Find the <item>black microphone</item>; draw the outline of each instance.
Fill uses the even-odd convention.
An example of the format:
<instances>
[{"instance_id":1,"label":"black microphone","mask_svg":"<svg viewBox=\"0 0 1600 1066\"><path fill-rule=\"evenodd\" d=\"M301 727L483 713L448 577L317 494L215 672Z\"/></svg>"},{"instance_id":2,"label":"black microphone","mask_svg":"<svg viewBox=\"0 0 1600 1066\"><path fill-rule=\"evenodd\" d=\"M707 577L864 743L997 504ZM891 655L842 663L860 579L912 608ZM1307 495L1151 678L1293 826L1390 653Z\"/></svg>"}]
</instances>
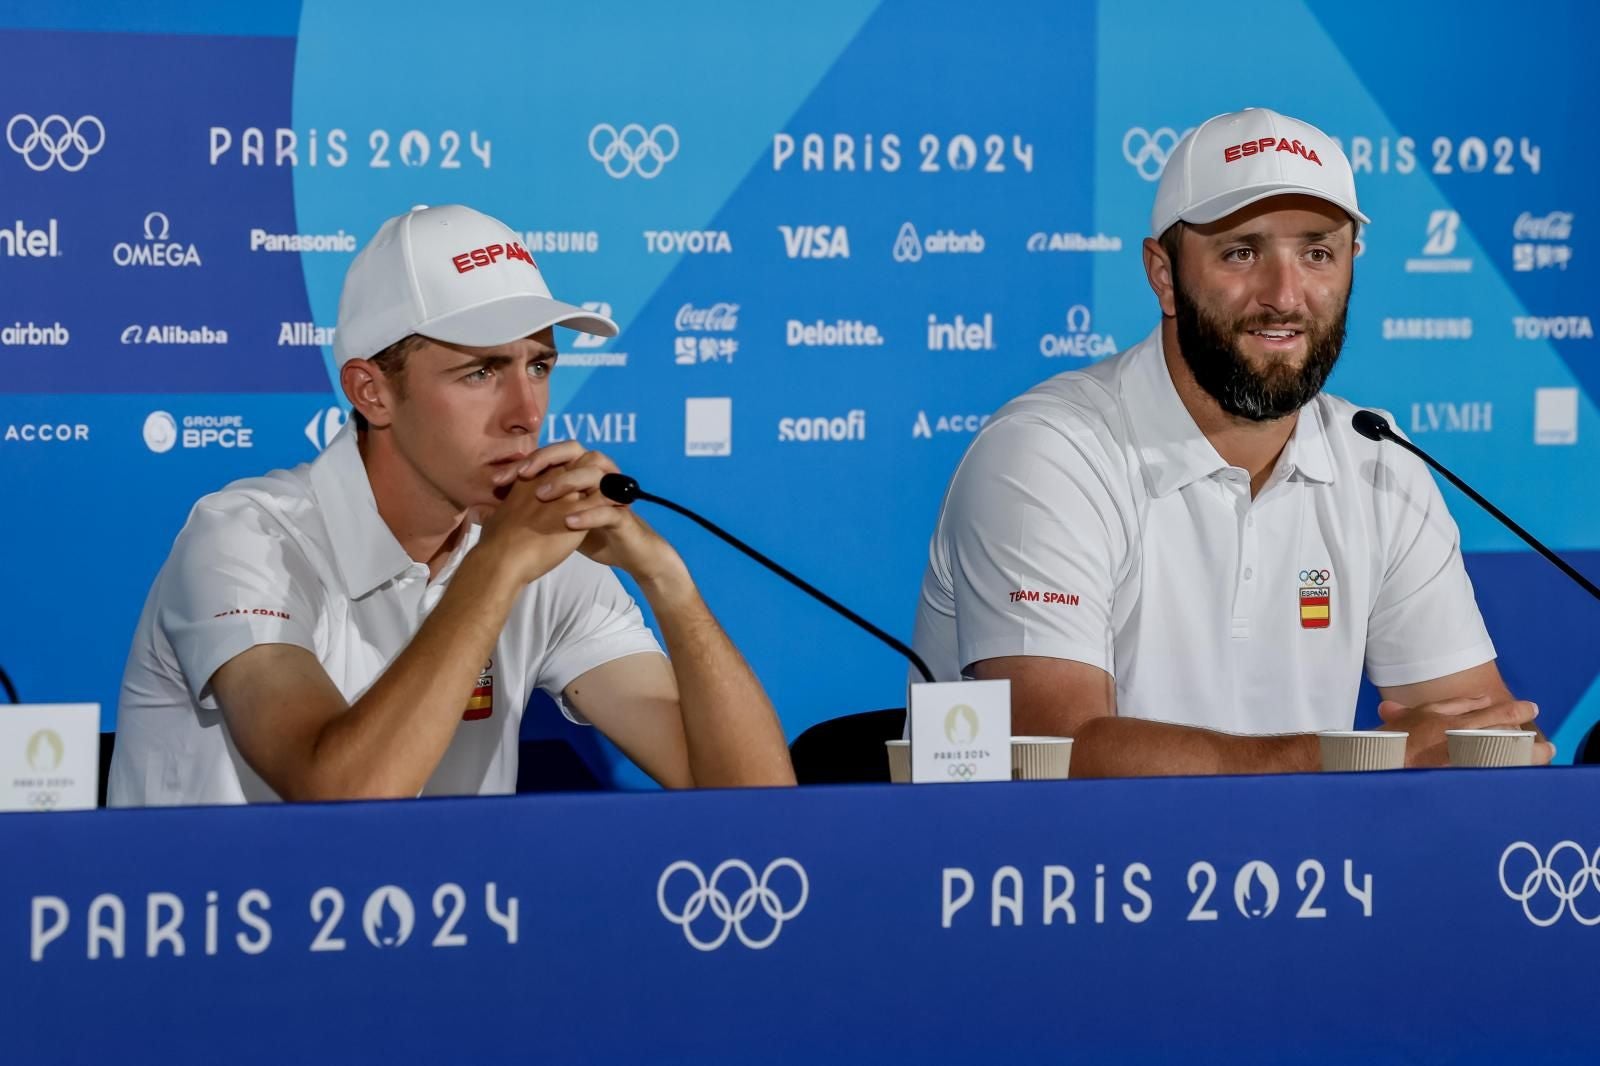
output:
<instances>
[{"instance_id":1,"label":"black microphone","mask_svg":"<svg viewBox=\"0 0 1600 1066\"><path fill-rule=\"evenodd\" d=\"M1359 410L1352 416L1352 426L1361 435L1375 441L1388 440L1417 456L1492 515L1593 596L1600 600L1600 589L1554 552L1424 451L1395 432L1384 417L1370 410Z\"/></svg>"},{"instance_id":2,"label":"black microphone","mask_svg":"<svg viewBox=\"0 0 1600 1066\"><path fill-rule=\"evenodd\" d=\"M641 500L657 504L686 517L871 634L904 656L919 672L925 681L934 682L932 672L912 648L852 611L739 539L698 514L669 500L643 491L634 478L612 472L603 476L599 487L602 494L615 502L626 505Z\"/></svg>"}]
</instances>

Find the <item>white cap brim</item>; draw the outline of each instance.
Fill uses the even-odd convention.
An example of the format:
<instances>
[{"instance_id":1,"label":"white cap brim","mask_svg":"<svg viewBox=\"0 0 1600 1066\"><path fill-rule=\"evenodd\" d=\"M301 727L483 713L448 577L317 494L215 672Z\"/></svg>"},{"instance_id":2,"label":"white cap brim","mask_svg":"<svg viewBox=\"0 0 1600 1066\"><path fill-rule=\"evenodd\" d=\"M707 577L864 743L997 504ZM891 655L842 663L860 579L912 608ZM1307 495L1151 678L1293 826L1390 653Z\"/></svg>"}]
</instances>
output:
<instances>
[{"instance_id":1,"label":"white cap brim","mask_svg":"<svg viewBox=\"0 0 1600 1066\"><path fill-rule=\"evenodd\" d=\"M473 347L491 347L509 343L555 325L602 337L615 337L620 330L612 319L554 299L523 293L503 297L428 320L417 325L414 332L436 340Z\"/></svg>"},{"instance_id":2,"label":"white cap brim","mask_svg":"<svg viewBox=\"0 0 1600 1066\"><path fill-rule=\"evenodd\" d=\"M1355 204L1330 195L1325 191L1290 182L1273 182L1229 191L1201 202L1186 210L1174 222L1180 220L1196 224L1205 224L1214 222L1262 200L1281 195L1304 195L1328 202L1341 209L1360 225L1370 224L1370 219L1358 210Z\"/></svg>"}]
</instances>

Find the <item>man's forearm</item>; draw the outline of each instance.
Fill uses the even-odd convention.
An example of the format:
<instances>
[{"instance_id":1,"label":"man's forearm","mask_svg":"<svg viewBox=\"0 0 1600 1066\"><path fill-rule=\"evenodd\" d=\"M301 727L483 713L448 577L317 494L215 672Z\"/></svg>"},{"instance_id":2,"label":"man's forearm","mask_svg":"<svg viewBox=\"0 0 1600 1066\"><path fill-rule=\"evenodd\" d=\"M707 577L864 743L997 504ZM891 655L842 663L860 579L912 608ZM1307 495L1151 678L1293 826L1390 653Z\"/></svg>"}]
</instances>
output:
<instances>
[{"instance_id":1,"label":"man's forearm","mask_svg":"<svg viewBox=\"0 0 1600 1066\"><path fill-rule=\"evenodd\" d=\"M415 635L366 693L322 730L312 754L312 779L323 798L413 797L424 787L453 739L482 666L489 659L519 589L498 574L493 559L475 550L466 557L442 598Z\"/></svg>"},{"instance_id":2,"label":"man's forearm","mask_svg":"<svg viewBox=\"0 0 1600 1066\"><path fill-rule=\"evenodd\" d=\"M760 684L702 600L687 572L676 568L664 576L639 580L666 643L678 688L690 774L696 787L719 787L795 784L795 779L782 729L772 706Z\"/></svg>"},{"instance_id":3,"label":"man's forearm","mask_svg":"<svg viewBox=\"0 0 1600 1066\"><path fill-rule=\"evenodd\" d=\"M1101 777L1306 772L1320 767L1319 741L1313 733L1275 736L1242 736L1186 726L1125 717L1103 716L1094 718L1076 729L1072 765L1073 777Z\"/></svg>"}]
</instances>

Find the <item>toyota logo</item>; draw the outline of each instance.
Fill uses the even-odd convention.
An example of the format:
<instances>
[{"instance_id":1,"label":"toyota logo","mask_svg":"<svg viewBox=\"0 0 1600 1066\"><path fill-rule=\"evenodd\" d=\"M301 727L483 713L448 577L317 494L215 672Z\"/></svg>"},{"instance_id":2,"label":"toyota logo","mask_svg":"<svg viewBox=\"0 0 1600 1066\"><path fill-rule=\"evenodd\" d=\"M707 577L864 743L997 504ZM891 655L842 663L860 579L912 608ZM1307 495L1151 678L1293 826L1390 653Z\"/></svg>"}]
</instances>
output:
<instances>
[{"instance_id":1,"label":"toyota logo","mask_svg":"<svg viewBox=\"0 0 1600 1066\"><path fill-rule=\"evenodd\" d=\"M590 155L601 163L612 178L621 179L632 173L648 180L657 176L679 152L679 137L673 126L660 124L647 131L641 124L629 123L619 130L603 122L592 129L588 141Z\"/></svg>"},{"instance_id":2,"label":"toyota logo","mask_svg":"<svg viewBox=\"0 0 1600 1066\"><path fill-rule=\"evenodd\" d=\"M1524 841L1514 842L1505 849L1498 864L1500 885L1509 898L1520 903L1528 920L1537 927L1553 926L1568 910L1582 926L1600 925L1600 898L1590 901L1591 914L1585 914L1578 901L1588 892L1600 897L1600 847L1590 856L1576 841L1564 840L1554 845L1543 857L1534 845ZM1525 853L1533 866L1524 873L1525 859L1512 864L1512 857Z\"/></svg>"},{"instance_id":3,"label":"toyota logo","mask_svg":"<svg viewBox=\"0 0 1600 1066\"><path fill-rule=\"evenodd\" d=\"M106 135L102 122L96 117L89 114L72 123L62 115L53 114L40 121L25 113L12 116L6 128L7 144L20 155L31 169L42 172L57 164L68 173L82 170L90 157L99 152L104 145Z\"/></svg>"},{"instance_id":4,"label":"toyota logo","mask_svg":"<svg viewBox=\"0 0 1600 1066\"><path fill-rule=\"evenodd\" d=\"M1134 167L1145 180L1153 182L1158 180L1172 151L1181 138L1172 128L1162 127L1153 132L1147 131L1141 127L1133 127L1126 132L1122 145L1123 154L1127 162Z\"/></svg>"},{"instance_id":5,"label":"toyota logo","mask_svg":"<svg viewBox=\"0 0 1600 1066\"><path fill-rule=\"evenodd\" d=\"M730 859L718 865L708 879L697 865L686 860L676 861L667 867L658 881L657 898L659 909L667 920L682 927L686 940L699 951L708 952L719 948L733 932L746 947L757 950L766 948L776 940L785 923L799 914L809 898L809 881L803 868L795 859L777 858L769 863L758 879L752 867L742 860ZM772 887L773 875L783 869L792 870L798 881L798 898L787 907L782 895ZM680 872L689 876L692 890L679 909L674 909L668 902L668 884ZM696 931L693 924L707 908L722 925L715 937L704 939ZM771 928L764 936L752 937L743 925L759 906L771 922ZM732 899L724 888L737 888L737 894ZM724 879L730 876L731 883L725 886Z\"/></svg>"}]
</instances>

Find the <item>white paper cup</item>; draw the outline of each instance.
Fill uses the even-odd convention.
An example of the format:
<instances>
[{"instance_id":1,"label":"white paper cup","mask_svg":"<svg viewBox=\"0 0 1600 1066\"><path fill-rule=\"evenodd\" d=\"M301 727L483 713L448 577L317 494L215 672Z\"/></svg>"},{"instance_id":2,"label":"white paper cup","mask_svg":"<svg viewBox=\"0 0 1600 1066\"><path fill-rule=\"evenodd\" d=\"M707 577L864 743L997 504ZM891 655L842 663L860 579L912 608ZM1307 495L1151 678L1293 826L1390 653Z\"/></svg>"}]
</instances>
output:
<instances>
[{"instance_id":1,"label":"white paper cup","mask_svg":"<svg viewBox=\"0 0 1600 1066\"><path fill-rule=\"evenodd\" d=\"M1321 747L1322 767L1323 771L1360 771L1401 769L1404 765L1408 733L1393 731L1325 731L1318 734Z\"/></svg>"},{"instance_id":2,"label":"white paper cup","mask_svg":"<svg viewBox=\"0 0 1600 1066\"><path fill-rule=\"evenodd\" d=\"M903 739L892 739L885 742L891 783L910 783L910 741Z\"/></svg>"},{"instance_id":3,"label":"white paper cup","mask_svg":"<svg viewBox=\"0 0 1600 1066\"><path fill-rule=\"evenodd\" d=\"M1534 731L1501 729L1461 729L1445 731L1450 764L1459 767L1498 767L1531 765L1535 735Z\"/></svg>"},{"instance_id":4,"label":"white paper cup","mask_svg":"<svg viewBox=\"0 0 1600 1066\"><path fill-rule=\"evenodd\" d=\"M1039 736L1012 736L1011 744L1012 780L1062 780L1068 778L1073 740L1067 737Z\"/></svg>"}]
</instances>

